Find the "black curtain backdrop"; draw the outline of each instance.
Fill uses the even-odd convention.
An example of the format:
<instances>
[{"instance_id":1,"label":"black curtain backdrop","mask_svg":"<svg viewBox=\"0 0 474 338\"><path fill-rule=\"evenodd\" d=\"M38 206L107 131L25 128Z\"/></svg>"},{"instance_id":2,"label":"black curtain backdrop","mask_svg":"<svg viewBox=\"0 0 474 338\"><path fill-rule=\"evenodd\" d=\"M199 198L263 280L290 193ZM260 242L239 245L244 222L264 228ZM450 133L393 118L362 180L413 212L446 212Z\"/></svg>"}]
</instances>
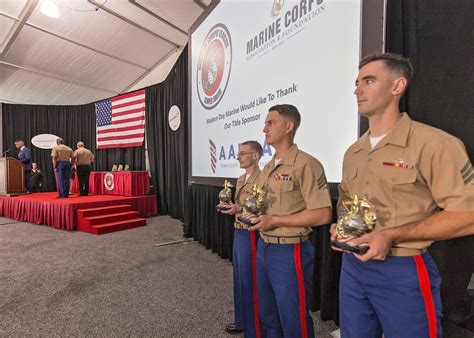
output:
<instances>
[{"instance_id":1,"label":"black curtain backdrop","mask_svg":"<svg viewBox=\"0 0 474 338\"><path fill-rule=\"evenodd\" d=\"M313 297L310 305L311 311L316 311L320 310L320 318L323 320L334 320L337 325L339 324L339 288L340 270L342 262L342 254L331 249L330 244L330 224L313 228L310 238L313 245L315 254L315 261L313 275ZM337 193L333 186L331 190L333 213L333 222L336 221L336 217Z\"/></svg>"},{"instance_id":2,"label":"black curtain backdrop","mask_svg":"<svg viewBox=\"0 0 474 338\"><path fill-rule=\"evenodd\" d=\"M89 148L92 142L91 137L95 132L95 119L92 118L94 111L93 105L77 106L48 106L5 104L3 106L3 146L4 150L9 149L14 150L8 156L17 158L18 152L14 145L15 139L24 139L25 145L31 148L33 162L37 162L38 167L44 172L43 191L53 191L56 189L54 176L51 160L51 150L40 149L31 144L31 140L35 135L42 134L54 134L64 139L66 144L75 150L76 141L83 140Z\"/></svg>"},{"instance_id":3,"label":"black curtain backdrop","mask_svg":"<svg viewBox=\"0 0 474 338\"><path fill-rule=\"evenodd\" d=\"M387 6L387 51L399 53L409 57L414 64L415 74L412 82L401 106L401 111L407 111L413 119L447 131L463 141L472 162L474 158L474 115L472 111L474 104L473 88L474 84L474 64L471 59L474 54L473 34L474 30L474 2L470 0L440 1L431 0L390 0ZM462 238L436 242L429 249L438 266L442 279L442 298L446 332L452 331L451 336L456 335L450 323L458 324L466 320L472 314L471 301L466 291L474 269L474 236Z\"/></svg>"},{"instance_id":4,"label":"black curtain backdrop","mask_svg":"<svg viewBox=\"0 0 474 338\"><path fill-rule=\"evenodd\" d=\"M174 67L164 82L150 87L146 88L146 104L147 108L146 123L147 147L153 185L157 190L159 213L183 220L185 205L187 200L188 146L187 147L188 123L187 86L188 66L188 49L186 46ZM177 105L181 112L181 125L177 131L171 130L168 123L168 112L173 105Z\"/></svg>"},{"instance_id":5,"label":"black curtain backdrop","mask_svg":"<svg viewBox=\"0 0 474 338\"><path fill-rule=\"evenodd\" d=\"M14 145L15 139L23 139L25 143L32 151L33 162L37 162L39 167L44 173L43 191L56 191L54 174L51 161L51 150L40 149L31 144L31 139L37 134L53 134L64 139L65 143L74 150L77 142L82 140L95 156L94 171L101 171L110 170L113 164L129 164L131 170L145 170L145 155L144 146L140 147L96 150L95 104L72 106L54 106L32 105L3 104L3 151L9 149L14 151L8 155L16 158L18 153Z\"/></svg>"},{"instance_id":6,"label":"black curtain backdrop","mask_svg":"<svg viewBox=\"0 0 474 338\"><path fill-rule=\"evenodd\" d=\"M472 111L474 104L473 86L474 82L474 64L471 59L474 54L473 32L474 28L472 17L474 13L474 2L470 0L440 1L436 0L421 0L417 1L403 0L392 0L388 2L387 15L387 51L398 53L409 57L415 67L415 74L401 107L402 111L407 111L413 119L434 126L454 135L462 140L466 146L470 158L474 160L474 115Z\"/></svg>"},{"instance_id":7,"label":"black curtain backdrop","mask_svg":"<svg viewBox=\"0 0 474 338\"><path fill-rule=\"evenodd\" d=\"M218 254L222 258L232 260L232 252L234 228L233 229L234 217L221 214L216 211L215 206L219 203L218 196L221 187L197 184L193 184L189 186L189 211L186 222L188 231L187 235L191 236L213 252Z\"/></svg>"}]
</instances>

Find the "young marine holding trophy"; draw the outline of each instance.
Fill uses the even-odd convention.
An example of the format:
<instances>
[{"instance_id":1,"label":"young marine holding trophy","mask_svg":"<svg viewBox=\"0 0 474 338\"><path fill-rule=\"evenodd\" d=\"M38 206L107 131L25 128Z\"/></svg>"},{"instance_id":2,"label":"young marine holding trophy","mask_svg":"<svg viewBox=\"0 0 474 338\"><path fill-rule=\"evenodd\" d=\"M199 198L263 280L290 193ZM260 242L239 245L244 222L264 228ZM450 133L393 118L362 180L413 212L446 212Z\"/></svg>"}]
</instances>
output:
<instances>
[{"instance_id":1,"label":"young marine holding trophy","mask_svg":"<svg viewBox=\"0 0 474 338\"><path fill-rule=\"evenodd\" d=\"M234 323L226 325L226 332L233 334L244 333L244 337L260 337L260 325L258 303L255 297L257 293L256 286L254 282L256 270L256 248L259 234L248 230L250 222L245 216L253 211L258 212L254 207L258 205L257 200L262 198L257 193L255 183L260 176L259 161L263 152L262 146L257 141L248 141L241 144L237 156L240 166L246 172L237 179L235 197L235 203L232 203L229 182L224 183L224 189L220 192L218 210L225 214L237 216L234 225L233 262L234 296Z\"/></svg>"},{"instance_id":2,"label":"young marine holding trophy","mask_svg":"<svg viewBox=\"0 0 474 338\"><path fill-rule=\"evenodd\" d=\"M405 113L399 112L399 102L411 79L413 68L409 60L399 55L386 53L369 55L360 62L355 91L360 115L368 118L369 130L345 152L343 166L343 177L339 188L338 223L331 226L331 239L335 250L344 250L340 284L340 324L342 337L381 337L382 333L387 337L441 337L441 325L440 277L436 265L426 249L433 241L474 234L474 170L462 142L448 133L414 121Z\"/></svg>"},{"instance_id":3,"label":"young marine holding trophy","mask_svg":"<svg viewBox=\"0 0 474 338\"><path fill-rule=\"evenodd\" d=\"M263 337L314 337L314 329L312 319L308 313L311 300L314 257L313 247L308 238L312 226L327 224L331 222L331 201L323 167L317 159L298 149L294 141L296 131L300 124L301 118L296 107L286 104L271 107L265 121L264 131L266 142L275 149L275 155L262 171L255 190L255 195L263 195L264 203L258 215L248 215L253 224L249 229L261 231L257 251L257 283L262 333Z\"/></svg>"}]
</instances>

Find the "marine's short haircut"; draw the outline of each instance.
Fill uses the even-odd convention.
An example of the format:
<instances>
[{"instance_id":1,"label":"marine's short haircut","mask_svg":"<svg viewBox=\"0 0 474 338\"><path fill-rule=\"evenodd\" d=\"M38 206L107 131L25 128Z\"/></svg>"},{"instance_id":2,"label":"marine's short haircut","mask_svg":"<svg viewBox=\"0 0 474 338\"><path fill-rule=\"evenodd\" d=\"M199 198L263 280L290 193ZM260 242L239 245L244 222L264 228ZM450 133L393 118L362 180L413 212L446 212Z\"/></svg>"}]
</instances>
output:
<instances>
[{"instance_id":1,"label":"marine's short haircut","mask_svg":"<svg viewBox=\"0 0 474 338\"><path fill-rule=\"evenodd\" d=\"M260 143L256 141L250 140L245 142L244 142L240 145L245 145L249 146L252 150L258 153L259 157L261 157L263 153L263 149Z\"/></svg>"},{"instance_id":2,"label":"marine's short haircut","mask_svg":"<svg viewBox=\"0 0 474 338\"><path fill-rule=\"evenodd\" d=\"M390 53L373 53L368 55L361 60L359 64L359 69L372 62L377 61L383 61L385 65L391 72L395 73L404 77L409 81L410 81L414 73L414 69L412 64L409 59L398 54Z\"/></svg>"},{"instance_id":3,"label":"marine's short haircut","mask_svg":"<svg viewBox=\"0 0 474 338\"><path fill-rule=\"evenodd\" d=\"M290 119L294 122L295 126L295 131L294 129L295 133L296 131L300 125L301 121L301 116L298 110L295 106L288 104L279 104L281 105L276 105L269 108L269 112L272 111L276 111L280 114Z\"/></svg>"}]
</instances>

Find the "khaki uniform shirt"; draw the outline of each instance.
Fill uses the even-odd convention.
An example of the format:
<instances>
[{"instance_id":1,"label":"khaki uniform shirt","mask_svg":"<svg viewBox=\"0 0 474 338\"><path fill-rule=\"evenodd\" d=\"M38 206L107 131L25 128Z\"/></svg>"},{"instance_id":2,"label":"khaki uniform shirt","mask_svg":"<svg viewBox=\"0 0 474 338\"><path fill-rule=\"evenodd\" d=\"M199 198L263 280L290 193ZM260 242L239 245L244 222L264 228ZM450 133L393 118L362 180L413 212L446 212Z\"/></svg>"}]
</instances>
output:
<instances>
[{"instance_id":1,"label":"khaki uniform shirt","mask_svg":"<svg viewBox=\"0 0 474 338\"><path fill-rule=\"evenodd\" d=\"M51 156L57 158L57 161L69 161L73 156L73 150L67 146L63 144L60 144L52 148Z\"/></svg>"},{"instance_id":2,"label":"khaki uniform shirt","mask_svg":"<svg viewBox=\"0 0 474 338\"><path fill-rule=\"evenodd\" d=\"M235 198L235 202L241 206L243 206L246 200L249 196L251 194L253 185L257 182L261 172L258 167L255 172L251 174L246 181L246 174L241 175L237 180L236 187ZM241 214L236 214L236 222L240 223L237 218ZM241 223L241 224L245 229L249 225Z\"/></svg>"},{"instance_id":3,"label":"khaki uniform shirt","mask_svg":"<svg viewBox=\"0 0 474 338\"><path fill-rule=\"evenodd\" d=\"M293 145L282 158L277 166L275 166L275 157L265 166L259 179L258 186L266 192L265 197L266 209L264 213L273 216L282 216L295 214L306 209L317 209L327 207L331 207L331 199L323 167L319 161L310 155L304 152L299 150L297 146ZM311 233L311 228L307 227L280 227L264 232L265 235L282 237L291 236L303 236Z\"/></svg>"},{"instance_id":4,"label":"khaki uniform shirt","mask_svg":"<svg viewBox=\"0 0 474 338\"><path fill-rule=\"evenodd\" d=\"M246 181L246 174L241 175L237 180L236 187L235 198L235 202L241 206L245 203L245 201L249 196L251 194L253 185L257 182L261 172L259 168L257 168L254 173L253 172Z\"/></svg>"},{"instance_id":5,"label":"khaki uniform shirt","mask_svg":"<svg viewBox=\"0 0 474 338\"><path fill-rule=\"evenodd\" d=\"M75 159L75 161L77 165L90 165L94 160L94 156L90 150L83 147L82 147L75 150L73 155Z\"/></svg>"},{"instance_id":6,"label":"khaki uniform shirt","mask_svg":"<svg viewBox=\"0 0 474 338\"><path fill-rule=\"evenodd\" d=\"M339 202L348 196L356 195L366 198L374 204L377 219L376 228L394 227L422 220L432 215L441 208L450 211L474 211L474 171L462 142L448 133L421 123L412 121L405 112L393 130L378 143L375 148L371 148L368 131L346 151L343 164L343 178L339 189L340 195ZM433 242L424 241L406 243L399 243L396 247L424 249Z\"/></svg>"}]
</instances>

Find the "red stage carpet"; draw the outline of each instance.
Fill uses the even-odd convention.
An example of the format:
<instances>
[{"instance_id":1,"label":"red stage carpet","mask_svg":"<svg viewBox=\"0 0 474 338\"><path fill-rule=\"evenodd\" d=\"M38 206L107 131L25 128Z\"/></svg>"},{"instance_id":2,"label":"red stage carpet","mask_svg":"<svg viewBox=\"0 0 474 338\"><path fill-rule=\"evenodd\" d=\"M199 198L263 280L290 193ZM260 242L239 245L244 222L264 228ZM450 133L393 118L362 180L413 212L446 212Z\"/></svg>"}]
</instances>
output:
<instances>
[{"instance_id":1,"label":"red stage carpet","mask_svg":"<svg viewBox=\"0 0 474 338\"><path fill-rule=\"evenodd\" d=\"M0 196L0 216L31 223L48 225L55 228L67 230L77 230L76 213L78 209L94 208L106 206L129 204L133 210L137 211L141 217L151 217L157 215L157 203L156 196L145 196L133 197L110 195L94 195L83 197L76 195L71 195L66 199L56 198L58 192L50 192L46 193L37 193L15 197Z\"/></svg>"}]
</instances>

